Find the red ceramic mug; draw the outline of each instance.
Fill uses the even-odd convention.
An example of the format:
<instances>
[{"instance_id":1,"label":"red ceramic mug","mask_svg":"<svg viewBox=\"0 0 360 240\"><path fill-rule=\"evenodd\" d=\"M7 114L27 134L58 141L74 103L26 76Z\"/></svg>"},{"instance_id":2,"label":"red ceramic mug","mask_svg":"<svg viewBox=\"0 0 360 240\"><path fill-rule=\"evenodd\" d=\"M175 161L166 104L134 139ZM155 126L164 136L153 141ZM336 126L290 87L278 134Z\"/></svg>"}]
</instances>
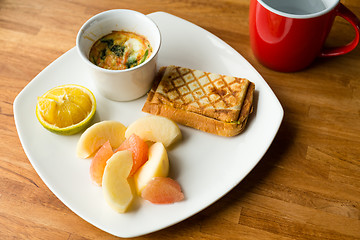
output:
<instances>
[{"instance_id":1,"label":"red ceramic mug","mask_svg":"<svg viewBox=\"0 0 360 240\"><path fill-rule=\"evenodd\" d=\"M352 12L337 0L251 0L249 16L249 23L251 47L256 58L264 65L275 70L285 72L292 72L301 70L307 67L314 61L316 57L325 57L341 55L349 52L355 48L359 42L360 28L360 21ZM323 48L324 43L330 31L336 16L342 17L350 23L355 29L356 35L352 42L344 46L333 48Z\"/></svg>"}]
</instances>

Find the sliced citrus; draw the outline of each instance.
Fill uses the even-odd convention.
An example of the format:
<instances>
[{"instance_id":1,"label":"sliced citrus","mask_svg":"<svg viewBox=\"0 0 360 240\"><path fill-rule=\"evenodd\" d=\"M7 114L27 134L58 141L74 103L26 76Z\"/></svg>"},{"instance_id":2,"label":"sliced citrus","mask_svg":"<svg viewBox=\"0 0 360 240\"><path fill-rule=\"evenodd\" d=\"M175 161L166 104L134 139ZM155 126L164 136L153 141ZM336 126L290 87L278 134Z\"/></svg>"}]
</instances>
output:
<instances>
[{"instance_id":1,"label":"sliced citrus","mask_svg":"<svg viewBox=\"0 0 360 240\"><path fill-rule=\"evenodd\" d=\"M69 135L74 134L79 132L88 126L93 118L96 110L96 100L92 92L88 89L82 86L73 84L68 84L52 88L42 96L37 98L36 113L37 117L42 126L51 131L60 134Z\"/></svg>"},{"instance_id":2,"label":"sliced citrus","mask_svg":"<svg viewBox=\"0 0 360 240\"><path fill-rule=\"evenodd\" d=\"M148 146L146 142L141 139L141 138L134 134L133 134L123 142L116 151L116 152L124 150L129 150L132 152L133 160L133 164L132 169L129 176L132 176L137 170L140 167L148 160Z\"/></svg>"},{"instance_id":3,"label":"sliced citrus","mask_svg":"<svg viewBox=\"0 0 360 240\"><path fill-rule=\"evenodd\" d=\"M182 192L180 184L175 180L172 179L168 177L155 177L146 185L141 194L142 198L156 204L168 204L180 201L184 199L184 195Z\"/></svg>"},{"instance_id":4,"label":"sliced citrus","mask_svg":"<svg viewBox=\"0 0 360 240\"><path fill-rule=\"evenodd\" d=\"M98 150L91 162L90 169L90 176L92 180L96 185L100 186L102 185L102 181L103 175L107 160L113 155L113 151L109 140L108 141L104 143L102 147Z\"/></svg>"}]
</instances>

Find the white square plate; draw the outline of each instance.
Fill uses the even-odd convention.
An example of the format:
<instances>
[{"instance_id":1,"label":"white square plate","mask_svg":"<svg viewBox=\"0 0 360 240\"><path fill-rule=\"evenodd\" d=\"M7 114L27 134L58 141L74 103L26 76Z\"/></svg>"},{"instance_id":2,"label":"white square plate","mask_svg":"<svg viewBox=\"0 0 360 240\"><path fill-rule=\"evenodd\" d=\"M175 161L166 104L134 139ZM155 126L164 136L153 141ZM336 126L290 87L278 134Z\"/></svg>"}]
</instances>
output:
<instances>
[{"instance_id":1,"label":"white square plate","mask_svg":"<svg viewBox=\"0 0 360 240\"><path fill-rule=\"evenodd\" d=\"M268 149L278 130L283 117L283 110L278 100L268 85L255 69L236 51L216 36L189 22L164 12L156 12L148 15L159 27L162 37L162 44L158 58L158 66L175 65L247 78L255 84L255 109L243 134L230 138L221 137L181 126L184 140L168 153L170 161L170 176L181 184L185 197L183 201L168 205L155 205L140 199L136 200L132 209L124 214L118 214L109 207L103 197L101 188L92 184L89 175L90 160L78 159L75 153L76 145L80 135L64 136L54 134L44 129L37 120L35 110L37 98L51 88L59 85L72 83L82 85L92 90L97 100L96 120L118 120L126 126L146 114L141 111L146 97L130 102L113 102L102 97L93 86L90 75L74 47L56 60L35 77L19 94L14 101L14 116L19 137L26 154L34 168L51 191L67 206L78 215L95 226L111 234L121 237L133 237L159 230L179 222L195 214L215 202L239 183L257 164Z\"/></svg>"}]
</instances>

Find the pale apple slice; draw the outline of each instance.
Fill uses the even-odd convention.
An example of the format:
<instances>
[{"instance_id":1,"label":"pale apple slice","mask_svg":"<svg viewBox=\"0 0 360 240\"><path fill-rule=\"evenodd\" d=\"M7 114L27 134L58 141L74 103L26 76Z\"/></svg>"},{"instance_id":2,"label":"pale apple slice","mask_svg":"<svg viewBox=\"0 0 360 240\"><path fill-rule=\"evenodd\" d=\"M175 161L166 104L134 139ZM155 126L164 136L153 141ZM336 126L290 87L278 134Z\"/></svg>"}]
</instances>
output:
<instances>
[{"instance_id":1,"label":"pale apple slice","mask_svg":"<svg viewBox=\"0 0 360 240\"><path fill-rule=\"evenodd\" d=\"M167 152L164 146L161 142L155 142L149 149L149 157L147 162L143 166L138 169L134 175L134 179L136 188L139 195L141 195L141 192L152 178L157 177L167 177L169 170L169 162Z\"/></svg>"},{"instance_id":2,"label":"pale apple slice","mask_svg":"<svg viewBox=\"0 0 360 240\"><path fill-rule=\"evenodd\" d=\"M126 127L121 123L117 121L102 121L93 125L84 131L79 140L77 146L77 156L80 158L88 158L94 153L107 141L109 141L112 148L114 149L119 147L121 143L125 140L125 135Z\"/></svg>"},{"instance_id":3,"label":"pale apple slice","mask_svg":"<svg viewBox=\"0 0 360 240\"><path fill-rule=\"evenodd\" d=\"M162 142L165 147L168 147L182 138L181 132L177 124L171 120L167 118L159 116L148 116L137 119L136 121L129 125L125 133L125 137L127 138L133 134L135 134L141 138L146 141L158 142Z\"/></svg>"},{"instance_id":4,"label":"pale apple slice","mask_svg":"<svg viewBox=\"0 0 360 240\"><path fill-rule=\"evenodd\" d=\"M123 213L127 210L133 199L133 195L131 187L128 178L130 172L132 168L133 161L131 151L125 150L114 153L112 157L108 160L104 172L102 181L102 185L104 197L109 206L119 213Z\"/></svg>"}]
</instances>

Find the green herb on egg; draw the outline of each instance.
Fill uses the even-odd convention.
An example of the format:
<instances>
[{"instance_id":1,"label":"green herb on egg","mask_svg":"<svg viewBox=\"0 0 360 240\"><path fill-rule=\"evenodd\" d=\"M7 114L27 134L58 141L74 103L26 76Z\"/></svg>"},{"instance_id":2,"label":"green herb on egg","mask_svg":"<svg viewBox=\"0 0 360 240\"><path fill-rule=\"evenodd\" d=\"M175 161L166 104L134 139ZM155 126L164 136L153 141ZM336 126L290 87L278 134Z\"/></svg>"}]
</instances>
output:
<instances>
[{"instance_id":1,"label":"green herb on egg","mask_svg":"<svg viewBox=\"0 0 360 240\"><path fill-rule=\"evenodd\" d=\"M110 50L117 56L119 57L123 56L125 50L125 46L117 45L113 45Z\"/></svg>"}]
</instances>

